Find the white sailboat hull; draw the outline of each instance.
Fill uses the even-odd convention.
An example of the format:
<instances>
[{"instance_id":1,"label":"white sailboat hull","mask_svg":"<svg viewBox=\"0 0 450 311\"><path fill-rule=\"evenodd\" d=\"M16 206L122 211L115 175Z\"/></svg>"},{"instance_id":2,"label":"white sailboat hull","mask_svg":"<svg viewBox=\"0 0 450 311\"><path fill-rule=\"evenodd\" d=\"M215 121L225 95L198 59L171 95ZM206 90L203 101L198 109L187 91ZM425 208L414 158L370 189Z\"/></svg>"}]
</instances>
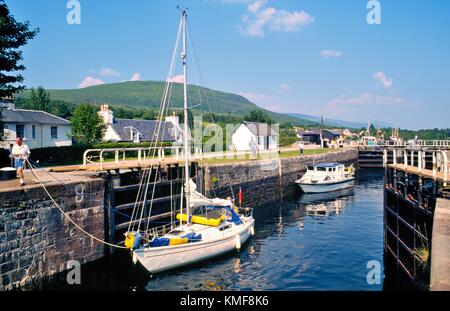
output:
<instances>
[{"instance_id":1,"label":"white sailboat hull","mask_svg":"<svg viewBox=\"0 0 450 311\"><path fill-rule=\"evenodd\" d=\"M297 181L297 183L304 193L319 193L336 191L345 189L350 188L354 186L354 179L353 177L342 181L337 182L323 183L303 183L299 181Z\"/></svg>"},{"instance_id":2,"label":"white sailboat hull","mask_svg":"<svg viewBox=\"0 0 450 311\"><path fill-rule=\"evenodd\" d=\"M155 247L148 247L135 250L134 253L135 259L141 263L150 273L157 273L181 267L209 259L229 252L237 248L238 244L237 239L239 239L239 246L247 241L254 230L254 220L252 218L237 227L231 232L225 232L225 229L223 235L204 241L173 246Z\"/></svg>"}]
</instances>

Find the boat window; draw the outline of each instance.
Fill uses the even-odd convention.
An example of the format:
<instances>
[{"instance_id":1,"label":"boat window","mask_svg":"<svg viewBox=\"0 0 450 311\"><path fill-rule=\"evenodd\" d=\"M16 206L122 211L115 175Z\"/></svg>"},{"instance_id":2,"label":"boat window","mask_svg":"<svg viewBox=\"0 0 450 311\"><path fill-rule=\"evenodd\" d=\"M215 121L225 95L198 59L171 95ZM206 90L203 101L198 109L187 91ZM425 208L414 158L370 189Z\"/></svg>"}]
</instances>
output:
<instances>
[{"instance_id":1,"label":"boat window","mask_svg":"<svg viewBox=\"0 0 450 311\"><path fill-rule=\"evenodd\" d=\"M326 168L324 167L317 167L317 171L326 171Z\"/></svg>"},{"instance_id":2,"label":"boat window","mask_svg":"<svg viewBox=\"0 0 450 311\"><path fill-rule=\"evenodd\" d=\"M311 171L314 171L314 166L308 166L307 169Z\"/></svg>"},{"instance_id":3,"label":"boat window","mask_svg":"<svg viewBox=\"0 0 450 311\"><path fill-rule=\"evenodd\" d=\"M218 229L221 231L231 228L232 225L230 224L225 226L224 226Z\"/></svg>"},{"instance_id":4,"label":"boat window","mask_svg":"<svg viewBox=\"0 0 450 311\"><path fill-rule=\"evenodd\" d=\"M169 234L174 235L179 235L183 233L183 231L179 230L173 230L169 232Z\"/></svg>"}]
</instances>

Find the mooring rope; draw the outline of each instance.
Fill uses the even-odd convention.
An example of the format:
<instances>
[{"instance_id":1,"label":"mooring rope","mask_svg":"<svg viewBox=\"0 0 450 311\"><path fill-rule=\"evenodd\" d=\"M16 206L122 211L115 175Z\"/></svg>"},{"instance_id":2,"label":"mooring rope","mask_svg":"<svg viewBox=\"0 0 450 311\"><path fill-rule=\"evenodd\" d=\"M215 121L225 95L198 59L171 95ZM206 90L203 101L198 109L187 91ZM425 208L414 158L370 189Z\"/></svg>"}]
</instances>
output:
<instances>
[{"instance_id":1,"label":"mooring rope","mask_svg":"<svg viewBox=\"0 0 450 311\"><path fill-rule=\"evenodd\" d=\"M26 159L26 161L29 165L32 173L36 178L39 182L48 196L54 204L60 211L64 217L65 217L77 228L82 232L98 242L108 246L120 249L127 249L129 248L113 244L96 237L85 230L74 221L60 206L55 200L48 190L45 186L41 179L34 173L34 169L28 159Z\"/></svg>"}]
</instances>

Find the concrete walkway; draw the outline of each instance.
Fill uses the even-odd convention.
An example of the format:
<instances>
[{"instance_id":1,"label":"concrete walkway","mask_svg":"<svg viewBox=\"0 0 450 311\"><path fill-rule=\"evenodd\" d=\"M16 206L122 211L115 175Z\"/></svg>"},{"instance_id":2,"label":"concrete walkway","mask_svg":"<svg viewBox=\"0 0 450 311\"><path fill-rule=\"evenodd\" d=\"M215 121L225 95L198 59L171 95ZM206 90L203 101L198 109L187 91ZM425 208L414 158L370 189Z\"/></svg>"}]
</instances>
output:
<instances>
[{"instance_id":1,"label":"concrete walkway","mask_svg":"<svg viewBox=\"0 0 450 311\"><path fill-rule=\"evenodd\" d=\"M431 267L430 288L433 291L450 291L450 200L439 198L437 200L434 217L432 239Z\"/></svg>"}]
</instances>

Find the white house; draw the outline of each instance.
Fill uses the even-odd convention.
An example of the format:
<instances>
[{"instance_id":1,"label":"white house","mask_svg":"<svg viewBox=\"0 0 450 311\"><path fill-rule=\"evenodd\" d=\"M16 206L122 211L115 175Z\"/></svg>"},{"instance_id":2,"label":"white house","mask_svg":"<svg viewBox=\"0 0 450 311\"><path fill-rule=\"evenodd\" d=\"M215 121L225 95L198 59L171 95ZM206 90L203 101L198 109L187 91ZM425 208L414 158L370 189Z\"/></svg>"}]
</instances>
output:
<instances>
[{"instance_id":1,"label":"white house","mask_svg":"<svg viewBox=\"0 0 450 311\"><path fill-rule=\"evenodd\" d=\"M2 111L2 120L4 127L4 133L5 139L2 143L2 147L9 148L10 144L14 143L17 137L22 137L24 141L30 149L39 148L61 146L68 146L72 145L71 132L71 122L64 119L43 111L28 110L22 109L15 109L14 103L1 101Z\"/></svg>"},{"instance_id":2,"label":"white house","mask_svg":"<svg viewBox=\"0 0 450 311\"><path fill-rule=\"evenodd\" d=\"M123 142L133 142L137 143L142 142L154 141L157 133L159 121L155 120L144 120L130 119L114 118L113 111L109 110L109 106L106 104L102 104L99 113L106 125L106 129L103 138L104 141ZM162 121L159 134L158 141L167 142L175 142L180 141L182 134L179 124L179 120L178 116L175 115L166 117L165 121Z\"/></svg>"},{"instance_id":3,"label":"white house","mask_svg":"<svg viewBox=\"0 0 450 311\"><path fill-rule=\"evenodd\" d=\"M252 122L244 121L239 126L232 135L232 140L233 148L237 151L247 151L251 150L252 145L256 145L256 146L259 151L266 150L276 150L278 147L278 132L271 127L265 123Z\"/></svg>"}]
</instances>

